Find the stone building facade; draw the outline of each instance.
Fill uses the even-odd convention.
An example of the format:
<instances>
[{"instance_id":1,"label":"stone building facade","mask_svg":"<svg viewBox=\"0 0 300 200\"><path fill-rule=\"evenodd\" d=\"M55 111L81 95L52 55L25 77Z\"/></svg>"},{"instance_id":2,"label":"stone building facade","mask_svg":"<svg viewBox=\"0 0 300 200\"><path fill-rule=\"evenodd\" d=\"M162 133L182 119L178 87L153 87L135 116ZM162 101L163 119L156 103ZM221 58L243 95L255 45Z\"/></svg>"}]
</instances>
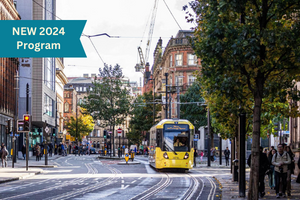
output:
<instances>
[{"instance_id":1,"label":"stone building facade","mask_svg":"<svg viewBox=\"0 0 300 200\"><path fill-rule=\"evenodd\" d=\"M28 112L32 115L32 128L29 139L29 150L31 151L33 146L46 141L54 143L58 143L59 142L56 137L51 137L53 132L57 127L56 120L56 58L20 58L19 72L20 76L20 87L18 108L19 118L22 118L23 114L26 113L26 85L29 84L29 108ZM55 20L56 4L56 0L38 0L32 1L14 0L16 8L20 15L22 20ZM42 130L45 120L50 130L49 137L43 137ZM20 148L25 142L25 137L21 134L19 138Z\"/></svg>"}]
</instances>

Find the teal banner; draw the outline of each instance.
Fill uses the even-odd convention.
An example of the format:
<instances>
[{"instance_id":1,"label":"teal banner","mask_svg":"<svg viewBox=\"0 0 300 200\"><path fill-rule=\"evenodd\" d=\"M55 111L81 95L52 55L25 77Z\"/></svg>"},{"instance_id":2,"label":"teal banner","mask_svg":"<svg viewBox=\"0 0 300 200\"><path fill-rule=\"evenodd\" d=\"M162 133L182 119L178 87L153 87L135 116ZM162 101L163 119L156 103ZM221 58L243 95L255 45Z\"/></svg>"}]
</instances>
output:
<instances>
[{"instance_id":1,"label":"teal banner","mask_svg":"<svg viewBox=\"0 0 300 200\"><path fill-rule=\"evenodd\" d=\"M1 46L0 51L0 57L87 57L80 41L80 39L86 20L0 20L0 42Z\"/></svg>"}]
</instances>

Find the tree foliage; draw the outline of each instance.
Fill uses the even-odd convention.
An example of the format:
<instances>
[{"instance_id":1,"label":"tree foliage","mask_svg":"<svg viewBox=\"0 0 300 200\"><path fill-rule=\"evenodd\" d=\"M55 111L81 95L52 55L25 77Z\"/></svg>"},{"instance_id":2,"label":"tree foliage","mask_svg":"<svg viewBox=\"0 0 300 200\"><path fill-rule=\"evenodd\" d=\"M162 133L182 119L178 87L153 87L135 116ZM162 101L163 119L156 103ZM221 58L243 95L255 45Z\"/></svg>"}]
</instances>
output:
<instances>
[{"instance_id":1,"label":"tree foliage","mask_svg":"<svg viewBox=\"0 0 300 200\"><path fill-rule=\"evenodd\" d=\"M113 67L105 64L103 69L99 68L100 73L98 79L97 76L93 82L94 87L89 93L87 97L85 97L84 102L81 106L86 109L86 112L91 114L94 120L100 120L100 127L106 128L108 127L112 128L114 133L115 126L123 123L126 117L129 113L131 98L129 95L129 90L125 87L130 83L125 83L123 73L121 67L117 64ZM112 152L115 153L115 151Z\"/></svg>"},{"instance_id":2,"label":"tree foliage","mask_svg":"<svg viewBox=\"0 0 300 200\"><path fill-rule=\"evenodd\" d=\"M94 123L93 119L90 115L86 114L85 115L81 114L77 117L77 119L76 121L76 117L72 116L71 117L67 123L67 125L66 123L67 129L71 136L75 137L80 141L82 141L82 137L86 136L91 132L93 131L94 127ZM77 123L75 122L77 121Z\"/></svg>"},{"instance_id":3,"label":"tree foliage","mask_svg":"<svg viewBox=\"0 0 300 200\"><path fill-rule=\"evenodd\" d=\"M113 67L105 64L103 69L99 68L100 76L93 81L93 88L85 98L84 102L81 106L86 109L87 112L90 113L94 120L101 120L100 126L104 128L108 126L114 126L120 124L122 124L125 118L129 111L130 99L129 92L123 82L123 75L122 70L118 64Z\"/></svg>"},{"instance_id":4,"label":"tree foliage","mask_svg":"<svg viewBox=\"0 0 300 200\"><path fill-rule=\"evenodd\" d=\"M201 103L197 104L181 104L180 107L180 118L189 120L196 128L196 130L202 126L206 126L207 124L207 112L205 106L201 105ZM205 103L204 99L201 95L201 87L199 82L195 82L194 84L190 86L186 92L185 94L180 95L180 102L200 102Z\"/></svg>"},{"instance_id":5,"label":"tree foliage","mask_svg":"<svg viewBox=\"0 0 300 200\"><path fill-rule=\"evenodd\" d=\"M157 116L157 114L161 109L161 105L159 104L155 104L156 115L155 116L155 123L153 120L153 92L151 91L147 93L145 93L141 96L138 96L134 101L134 102L131 107L131 118L129 126L129 134L128 132L127 137L132 143L136 144L134 143L140 144L143 138L144 133L149 131L151 127L159 121L160 117ZM155 99L161 99L160 95L155 95Z\"/></svg>"},{"instance_id":6,"label":"tree foliage","mask_svg":"<svg viewBox=\"0 0 300 200\"><path fill-rule=\"evenodd\" d=\"M226 0L199 0L197 1L191 1L190 6L194 12L188 20L196 22L195 37L191 43L196 53L202 60L202 67L201 78L206 86L208 94L219 92L223 95L230 101L240 102L236 106L244 107L246 94L250 94L250 99L253 101L251 118L253 122L252 131L252 149L250 183L248 199L258 199L259 159L260 134L262 121L262 108L266 102L273 102L276 97L279 103L285 103L287 98L299 99L299 92L292 94L289 89L294 87L295 81L299 80L300 64L300 23L299 16L300 4L299 0L244 0L240 1L234 0L230 1Z\"/></svg>"}]
</instances>

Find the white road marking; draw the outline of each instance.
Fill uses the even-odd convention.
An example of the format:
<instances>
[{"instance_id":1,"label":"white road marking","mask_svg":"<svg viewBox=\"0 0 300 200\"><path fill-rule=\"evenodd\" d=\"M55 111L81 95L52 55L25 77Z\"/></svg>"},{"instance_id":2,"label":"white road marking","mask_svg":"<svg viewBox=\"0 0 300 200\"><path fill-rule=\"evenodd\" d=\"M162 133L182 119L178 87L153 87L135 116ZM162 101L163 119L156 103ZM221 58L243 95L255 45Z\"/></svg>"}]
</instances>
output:
<instances>
[{"instance_id":1,"label":"white road marking","mask_svg":"<svg viewBox=\"0 0 300 200\"><path fill-rule=\"evenodd\" d=\"M126 185L124 188L124 185L121 185L121 189L125 189L129 187L131 185Z\"/></svg>"},{"instance_id":2,"label":"white road marking","mask_svg":"<svg viewBox=\"0 0 300 200\"><path fill-rule=\"evenodd\" d=\"M124 180L122 180L121 183L124 183Z\"/></svg>"},{"instance_id":3,"label":"white road marking","mask_svg":"<svg viewBox=\"0 0 300 200\"><path fill-rule=\"evenodd\" d=\"M132 184L136 182L136 180L135 180L131 182Z\"/></svg>"}]
</instances>

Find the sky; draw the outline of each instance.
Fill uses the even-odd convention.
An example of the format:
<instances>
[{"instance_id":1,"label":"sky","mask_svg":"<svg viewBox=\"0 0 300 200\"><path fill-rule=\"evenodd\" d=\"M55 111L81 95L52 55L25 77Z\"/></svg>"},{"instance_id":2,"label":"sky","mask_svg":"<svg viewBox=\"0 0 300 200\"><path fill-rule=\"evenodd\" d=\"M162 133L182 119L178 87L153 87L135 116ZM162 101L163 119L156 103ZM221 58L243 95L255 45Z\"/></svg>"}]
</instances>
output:
<instances>
[{"instance_id":1,"label":"sky","mask_svg":"<svg viewBox=\"0 0 300 200\"><path fill-rule=\"evenodd\" d=\"M119 36L122 38L110 38L106 36L94 37L92 40L104 63L114 66L114 65L119 64L123 70L123 75L133 81L140 81L140 77L143 76L141 72L135 72L135 65L140 62L137 49L140 45L144 54L146 51L146 42L148 37L150 20L154 4L154 0L65 0L57 0L56 15L63 20L87 20L83 33L87 35L93 35L102 33L106 33L111 36ZM98 74L100 69L104 66L96 51L87 37L80 38L87 57L85 58L64 58L65 71L66 77L81 76L85 73L89 74L94 73ZM158 0L158 5L156 18L153 33L148 62L152 68L153 62L153 51L160 36L163 41L163 47L166 46L171 36L175 36L180 29L163 0ZM180 26L184 30L190 30L194 25L186 22L185 12L182 7L192 0L165 0L166 3L170 9Z\"/></svg>"}]
</instances>

